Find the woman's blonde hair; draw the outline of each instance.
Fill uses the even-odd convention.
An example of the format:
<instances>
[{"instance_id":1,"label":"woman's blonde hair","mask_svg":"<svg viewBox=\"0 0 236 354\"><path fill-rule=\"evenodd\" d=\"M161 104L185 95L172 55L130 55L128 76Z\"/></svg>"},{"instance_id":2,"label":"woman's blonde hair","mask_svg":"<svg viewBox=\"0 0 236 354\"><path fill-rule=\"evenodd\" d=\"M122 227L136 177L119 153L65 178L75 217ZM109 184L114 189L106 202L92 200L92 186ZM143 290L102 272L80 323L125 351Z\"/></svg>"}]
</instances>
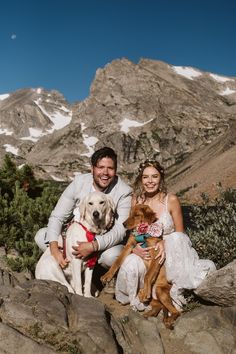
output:
<instances>
[{"instance_id":1,"label":"woman's blonde hair","mask_svg":"<svg viewBox=\"0 0 236 354\"><path fill-rule=\"evenodd\" d=\"M146 198L145 197L145 193L144 189L142 185L142 181L143 171L148 167L154 167L160 174L160 182L158 190L158 192L163 192L161 193L167 194L167 188L165 182L165 174L164 169L158 161L148 159L141 163L140 164L138 170L138 174L134 182L133 187L135 197L137 201L139 200L142 202L144 202Z\"/></svg>"}]
</instances>

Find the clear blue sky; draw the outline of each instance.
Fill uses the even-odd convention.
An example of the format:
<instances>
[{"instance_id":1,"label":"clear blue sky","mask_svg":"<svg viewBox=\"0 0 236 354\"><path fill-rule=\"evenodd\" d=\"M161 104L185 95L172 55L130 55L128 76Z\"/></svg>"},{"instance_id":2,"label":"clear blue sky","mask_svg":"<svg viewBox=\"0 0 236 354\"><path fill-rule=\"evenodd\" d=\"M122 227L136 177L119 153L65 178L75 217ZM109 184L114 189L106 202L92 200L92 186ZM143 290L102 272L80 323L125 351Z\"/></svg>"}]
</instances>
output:
<instances>
[{"instance_id":1,"label":"clear blue sky","mask_svg":"<svg viewBox=\"0 0 236 354\"><path fill-rule=\"evenodd\" d=\"M236 76L236 0L230 0L83 0L3 0L0 7L0 94L12 92L19 88L32 87L40 87L59 90L69 102L85 99L89 94L89 87L95 75L96 69L103 67L112 60L125 57L136 63L142 58L147 58L164 61L170 64L184 66L191 66L207 71L227 76Z\"/></svg>"}]
</instances>

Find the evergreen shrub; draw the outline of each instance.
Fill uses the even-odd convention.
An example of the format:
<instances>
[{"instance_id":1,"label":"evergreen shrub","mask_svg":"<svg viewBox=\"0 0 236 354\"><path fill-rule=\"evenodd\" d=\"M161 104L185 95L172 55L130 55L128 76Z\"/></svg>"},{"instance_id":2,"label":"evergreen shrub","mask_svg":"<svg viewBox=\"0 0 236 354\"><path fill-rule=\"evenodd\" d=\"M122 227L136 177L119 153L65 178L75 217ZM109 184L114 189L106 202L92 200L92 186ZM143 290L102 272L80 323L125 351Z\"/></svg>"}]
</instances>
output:
<instances>
[{"instance_id":1,"label":"evergreen shrub","mask_svg":"<svg viewBox=\"0 0 236 354\"><path fill-rule=\"evenodd\" d=\"M33 273L37 261L40 255L40 251L34 240L34 236L39 229L47 225L49 216L57 201L62 191L62 186L53 181L48 181L36 180L30 166L26 165L19 170L8 155L6 154L2 168L0 170L0 247L5 247L6 255L12 248L18 252L18 257L7 257L8 263L13 270L20 271L27 269Z\"/></svg>"},{"instance_id":2,"label":"evergreen shrub","mask_svg":"<svg viewBox=\"0 0 236 354\"><path fill-rule=\"evenodd\" d=\"M215 198L211 204L208 195L204 194L202 195L203 205L193 206L190 214L191 222L191 226L187 231L188 234L192 242L193 246L197 251L200 258L211 259L216 265L218 269L228 264L236 258L236 190L232 189L228 189L224 191L220 190L219 197Z\"/></svg>"}]
</instances>

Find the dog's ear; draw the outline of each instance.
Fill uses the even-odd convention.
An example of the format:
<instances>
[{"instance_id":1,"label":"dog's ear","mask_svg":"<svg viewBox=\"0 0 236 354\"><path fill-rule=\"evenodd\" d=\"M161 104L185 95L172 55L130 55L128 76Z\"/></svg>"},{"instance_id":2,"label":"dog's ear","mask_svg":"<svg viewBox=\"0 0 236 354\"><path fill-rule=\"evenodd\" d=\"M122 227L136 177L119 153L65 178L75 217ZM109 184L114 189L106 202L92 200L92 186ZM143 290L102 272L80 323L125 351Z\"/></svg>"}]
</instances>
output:
<instances>
[{"instance_id":1,"label":"dog's ear","mask_svg":"<svg viewBox=\"0 0 236 354\"><path fill-rule=\"evenodd\" d=\"M150 224L156 221L157 218L155 213L150 207L145 205L145 211L144 216L145 214L145 220L146 218L149 224Z\"/></svg>"},{"instance_id":2,"label":"dog's ear","mask_svg":"<svg viewBox=\"0 0 236 354\"><path fill-rule=\"evenodd\" d=\"M108 207L114 214L115 211L115 205L113 199L110 195L105 196L107 197Z\"/></svg>"},{"instance_id":3,"label":"dog's ear","mask_svg":"<svg viewBox=\"0 0 236 354\"><path fill-rule=\"evenodd\" d=\"M87 201L88 197L86 197L83 199L82 200L79 205L80 217L81 221L82 220L84 219L86 215L86 211Z\"/></svg>"},{"instance_id":4,"label":"dog's ear","mask_svg":"<svg viewBox=\"0 0 236 354\"><path fill-rule=\"evenodd\" d=\"M111 225L113 222L115 211L115 205L113 200L111 196L107 195L106 194L107 200L107 209L106 211L105 222L109 229L111 226Z\"/></svg>"}]
</instances>

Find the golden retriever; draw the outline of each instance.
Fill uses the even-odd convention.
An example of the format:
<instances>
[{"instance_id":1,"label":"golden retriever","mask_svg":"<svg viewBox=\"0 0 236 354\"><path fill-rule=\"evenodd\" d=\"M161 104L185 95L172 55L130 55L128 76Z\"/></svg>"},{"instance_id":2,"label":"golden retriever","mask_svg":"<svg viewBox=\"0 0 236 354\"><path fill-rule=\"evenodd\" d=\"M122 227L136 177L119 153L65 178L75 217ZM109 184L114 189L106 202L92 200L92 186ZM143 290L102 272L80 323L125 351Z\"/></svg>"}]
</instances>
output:
<instances>
[{"instance_id":1,"label":"golden retriever","mask_svg":"<svg viewBox=\"0 0 236 354\"><path fill-rule=\"evenodd\" d=\"M66 232L66 240L65 244L66 248L66 256L69 260L68 266L66 268L62 269L51 254L49 246L39 260L36 266L35 277L38 279L51 280L56 281L67 287L69 292L78 294L87 297L91 297L91 286L93 266L96 259L92 258L85 260L79 259L72 255L72 246L77 245L77 241L88 241L88 234L91 238L91 234L103 234L111 227L114 215L114 206L112 198L108 195L101 192L93 192L82 200L78 207L80 216L79 222L73 220ZM83 287L81 274L84 270L84 285ZM60 235L59 246L63 245L62 237ZM76 209L74 213L76 214ZM64 255L65 250L63 252Z\"/></svg>"}]
</instances>

